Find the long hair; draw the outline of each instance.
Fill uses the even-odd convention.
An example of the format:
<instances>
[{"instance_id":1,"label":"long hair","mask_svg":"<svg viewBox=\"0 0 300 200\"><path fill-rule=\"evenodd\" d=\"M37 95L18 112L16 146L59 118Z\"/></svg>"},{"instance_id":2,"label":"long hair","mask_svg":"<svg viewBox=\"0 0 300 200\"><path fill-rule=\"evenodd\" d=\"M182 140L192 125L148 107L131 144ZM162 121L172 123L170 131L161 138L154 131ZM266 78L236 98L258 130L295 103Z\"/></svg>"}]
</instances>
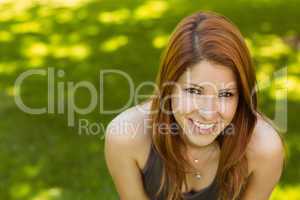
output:
<instances>
[{"instance_id":1,"label":"long hair","mask_svg":"<svg viewBox=\"0 0 300 200\"><path fill-rule=\"evenodd\" d=\"M151 119L153 124L157 124L164 123L169 124L176 123L174 116L172 115L171 98L164 101L167 96L171 96L173 87L170 85L163 85L168 82L176 82L182 73L188 68L202 60L206 60L229 67L235 74L237 81L239 93L239 100L236 112L231 123L235 126L234 134L219 134L216 139L219 143L221 152L217 174L218 192L220 200L237 199L242 192L246 182L248 170L248 166L245 152L257 120L256 112L257 108L256 81L255 73L249 51L246 45L243 37L238 29L230 20L225 17L215 13L214 12L197 12L183 19L176 27L172 33L169 42L162 55L159 71L156 81L158 89L152 99L151 112ZM180 149L185 148L182 138L182 134L173 134L172 129L168 130L170 134L163 134L158 130L158 126L152 126L152 140L155 147L163 161L163 173L159 190L156 195L164 191L168 200L176 200L183 199L181 192L182 183L186 185L186 177L184 171L186 165L186 157ZM222 131L225 133L229 126Z\"/></svg>"}]
</instances>

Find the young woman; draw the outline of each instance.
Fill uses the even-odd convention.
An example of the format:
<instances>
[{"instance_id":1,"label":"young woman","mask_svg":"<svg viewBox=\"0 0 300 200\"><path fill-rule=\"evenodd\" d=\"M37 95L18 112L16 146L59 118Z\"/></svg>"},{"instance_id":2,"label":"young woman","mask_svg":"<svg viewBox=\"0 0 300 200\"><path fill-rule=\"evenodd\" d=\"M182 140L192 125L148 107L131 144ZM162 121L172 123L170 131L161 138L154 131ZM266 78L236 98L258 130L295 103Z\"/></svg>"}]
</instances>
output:
<instances>
[{"instance_id":1,"label":"young woman","mask_svg":"<svg viewBox=\"0 0 300 200\"><path fill-rule=\"evenodd\" d=\"M172 34L161 61L160 70L157 79L157 89L153 97L142 104L131 108L118 115L109 125L106 132L105 153L107 165L121 200L177 200L181 199L194 200L233 200L237 199L246 200L267 200L280 178L284 162L284 146L281 138L277 132L257 109L256 82L255 73L249 53L244 40L238 29L227 18L211 12L197 12L183 19Z\"/></svg>"}]
</instances>

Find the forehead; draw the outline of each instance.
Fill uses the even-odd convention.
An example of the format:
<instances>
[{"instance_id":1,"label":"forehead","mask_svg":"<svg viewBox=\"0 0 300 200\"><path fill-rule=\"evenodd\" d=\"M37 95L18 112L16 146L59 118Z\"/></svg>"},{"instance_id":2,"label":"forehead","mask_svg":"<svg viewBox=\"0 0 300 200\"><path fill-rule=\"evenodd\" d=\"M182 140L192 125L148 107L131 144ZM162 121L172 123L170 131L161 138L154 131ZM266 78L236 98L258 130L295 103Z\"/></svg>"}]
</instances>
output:
<instances>
[{"instance_id":1,"label":"forehead","mask_svg":"<svg viewBox=\"0 0 300 200\"><path fill-rule=\"evenodd\" d=\"M204 60L188 68L187 69L180 77L178 81L179 83L186 84L184 83L190 84L192 83L204 86L207 85L213 85L218 87L231 86L235 86L236 84L236 78L234 73L230 67L229 67Z\"/></svg>"}]
</instances>

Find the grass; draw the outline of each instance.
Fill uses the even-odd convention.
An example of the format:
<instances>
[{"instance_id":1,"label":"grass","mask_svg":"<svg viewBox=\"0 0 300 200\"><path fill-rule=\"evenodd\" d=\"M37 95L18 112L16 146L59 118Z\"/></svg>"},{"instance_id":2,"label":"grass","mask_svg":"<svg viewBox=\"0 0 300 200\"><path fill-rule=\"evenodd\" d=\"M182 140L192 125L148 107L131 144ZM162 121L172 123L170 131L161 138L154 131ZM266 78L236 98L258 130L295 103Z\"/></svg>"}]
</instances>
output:
<instances>
[{"instance_id":1,"label":"grass","mask_svg":"<svg viewBox=\"0 0 300 200\"><path fill-rule=\"evenodd\" d=\"M116 199L117 194L105 165L103 150L103 132L94 127L94 134L79 131L79 119L87 119L91 123L101 123L104 127L117 114L104 114L99 112L101 100L105 109L116 109L128 101L129 92L126 80L117 76L104 77L104 88L99 88L99 71L106 69L121 69L132 77L136 86L145 81L154 81L158 68L160 56L169 35L182 17L201 9L207 9L222 13L236 24L246 38L257 68L257 74L262 91L259 96L261 109L270 117L274 117L275 96L277 91L288 89L288 124L287 131L284 135L289 151L288 165L279 184L273 194L271 199L299 199L300 162L297 158L300 152L299 143L299 126L297 122L300 102L297 86L300 82L300 64L299 41L300 25L297 21L300 17L298 0L283 1L253 0L231 1L230 6L227 2L213 1L183 1L179 0L163 1L122 1L118 0L102 1L87 0L67 1L74 4L60 3L54 0L44 4L39 1L9 1L0 4L0 159L0 199L15 200L45 200ZM61 93L65 97L64 101L54 101L55 113L34 115L23 112L16 105L14 97L20 93L26 105L37 108L47 106L47 76L34 75L26 79L20 87L15 88L14 83L21 73L31 69L47 70L48 67L53 67L57 76L54 82L55 88L61 83L66 87ZM97 107L87 114L75 114L73 127L68 126L68 106L66 99L71 95L66 91L67 82L90 81L97 91ZM74 94L75 102L78 107L88 106L90 99L89 92L81 88ZM280 78L271 74L287 66L288 84L281 84ZM56 111L60 102L66 106L61 114ZM150 88L145 87L142 91L145 95L150 92ZM104 99L100 100L100 92L104 92ZM54 93L56 99L59 92L56 88ZM59 70L64 71L62 76L58 76Z\"/></svg>"}]
</instances>

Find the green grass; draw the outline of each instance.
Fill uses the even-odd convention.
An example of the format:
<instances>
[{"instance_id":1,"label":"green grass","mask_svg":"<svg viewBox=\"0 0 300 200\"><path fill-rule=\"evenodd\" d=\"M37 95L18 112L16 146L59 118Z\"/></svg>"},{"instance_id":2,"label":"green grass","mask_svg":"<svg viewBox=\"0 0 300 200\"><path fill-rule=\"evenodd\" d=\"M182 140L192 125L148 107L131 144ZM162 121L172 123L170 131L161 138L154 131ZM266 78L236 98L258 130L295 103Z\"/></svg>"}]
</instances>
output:
<instances>
[{"instance_id":1,"label":"green grass","mask_svg":"<svg viewBox=\"0 0 300 200\"><path fill-rule=\"evenodd\" d=\"M74 127L67 127L68 114L51 114L31 115L23 112L15 105L14 96L19 92L13 88L16 78L23 72L30 69L46 69L51 66L66 73L63 77L56 77L55 84L71 81L77 82L85 80L93 83L100 97L99 80L99 71L105 69L120 69L131 75L136 86L144 81L154 81L158 69L159 59L167 38L181 18L199 9L207 9L222 13L233 21L240 29L247 40L256 65L259 82L262 87L270 77L269 84L259 95L261 109L271 118L274 114L274 93L282 86L277 78L272 78L271 74L284 66L288 66L288 76L291 81L288 85L288 129L284 136L287 143L289 153L288 164L282 178L271 199L300 199L299 171L300 163L297 157L300 153L298 115L300 108L300 93L296 85L300 83L300 58L299 47L300 19L299 2L295 0L282 1L256 0L233 1L229 4L223 1L185 1L177 0L152 2L111 0L101 1L82 1L72 6L60 6L56 3L50 4L26 4L22 1L14 1L14 3L0 4L0 135L0 199L15 200L41 200L116 199L117 195L105 164L103 152L103 131L96 134L79 134L79 119L88 119L90 123L101 123L105 125L116 115L100 114L97 108L87 115L76 114ZM25 103L33 107L47 106L47 77L35 75L25 80L20 91ZM129 91L125 80L115 75L105 79L104 109L117 108L127 102ZM76 104L82 107L87 106L91 98L86 90L80 89L76 95ZM144 94L150 93L151 87L142 89ZM65 90L64 94L67 99L69 94Z\"/></svg>"}]
</instances>

